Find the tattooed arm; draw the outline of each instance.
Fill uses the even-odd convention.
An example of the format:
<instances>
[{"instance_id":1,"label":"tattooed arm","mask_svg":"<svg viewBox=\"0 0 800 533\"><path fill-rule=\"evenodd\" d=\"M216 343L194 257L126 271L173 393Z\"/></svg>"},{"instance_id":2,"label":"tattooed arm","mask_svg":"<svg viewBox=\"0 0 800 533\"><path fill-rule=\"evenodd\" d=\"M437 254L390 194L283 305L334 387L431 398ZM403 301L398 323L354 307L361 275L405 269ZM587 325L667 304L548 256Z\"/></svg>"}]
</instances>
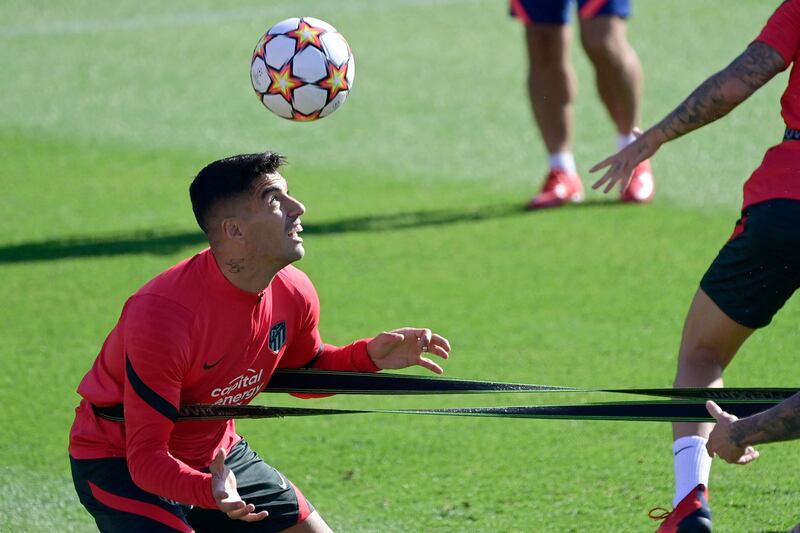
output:
<instances>
[{"instance_id":1,"label":"tattooed arm","mask_svg":"<svg viewBox=\"0 0 800 533\"><path fill-rule=\"evenodd\" d=\"M708 439L707 449L711 456L715 453L730 463L745 464L757 458L759 453L753 449L751 445L790 440L800 438L800 392L766 411L741 419L723 411L713 402L707 402L707 410L718 421Z\"/></svg>"},{"instance_id":2,"label":"tattooed arm","mask_svg":"<svg viewBox=\"0 0 800 533\"><path fill-rule=\"evenodd\" d=\"M654 127L664 136L659 145L667 142L712 122L724 116L785 68L786 64L781 55L769 45L759 42L754 42L726 68L710 77L697 88L674 110Z\"/></svg>"},{"instance_id":3,"label":"tattooed arm","mask_svg":"<svg viewBox=\"0 0 800 533\"><path fill-rule=\"evenodd\" d=\"M591 173L608 166L606 173L592 187L596 189L606 184L604 192L609 192L618 181L623 188L627 186L632 171L640 162L652 156L663 144L710 123L724 116L785 68L786 64L779 52L767 44L756 42L751 45L727 67L713 75L696 88L680 105L626 148L592 167Z\"/></svg>"}]
</instances>

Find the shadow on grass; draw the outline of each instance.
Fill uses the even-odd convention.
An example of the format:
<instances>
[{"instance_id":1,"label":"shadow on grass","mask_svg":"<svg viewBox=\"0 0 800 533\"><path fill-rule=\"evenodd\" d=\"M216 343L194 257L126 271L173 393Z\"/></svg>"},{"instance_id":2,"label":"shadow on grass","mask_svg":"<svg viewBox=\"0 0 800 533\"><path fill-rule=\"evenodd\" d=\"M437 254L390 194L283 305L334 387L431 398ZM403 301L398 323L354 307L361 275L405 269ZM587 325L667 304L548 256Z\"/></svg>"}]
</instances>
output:
<instances>
[{"instance_id":1,"label":"shadow on grass","mask_svg":"<svg viewBox=\"0 0 800 533\"><path fill-rule=\"evenodd\" d=\"M34 242L0 246L0 264L56 260L66 258L93 257L138 254L149 254L168 255L188 246L204 245L207 241L205 235L199 231L176 232L167 230L146 230L101 236L80 236ZM303 222L304 235L321 235L362 232L376 232L398 230L504 218L525 215L538 215L549 211L528 212L519 203L507 204L497 204L465 209L445 209L394 213L348 218L317 223ZM590 200L580 204L570 205L567 209L579 209L596 206L612 207L623 204L599 200Z\"/></svg>"}]
</instances>

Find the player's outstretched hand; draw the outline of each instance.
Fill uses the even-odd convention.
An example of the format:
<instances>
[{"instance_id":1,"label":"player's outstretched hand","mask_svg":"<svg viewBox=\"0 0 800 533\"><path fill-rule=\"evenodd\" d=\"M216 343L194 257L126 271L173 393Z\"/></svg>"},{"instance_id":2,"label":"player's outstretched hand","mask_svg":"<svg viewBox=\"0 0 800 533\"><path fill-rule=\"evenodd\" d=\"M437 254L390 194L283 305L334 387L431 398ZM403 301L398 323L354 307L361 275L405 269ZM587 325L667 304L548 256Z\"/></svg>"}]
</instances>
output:
<instances>
[{"instance_id":1,"label":"player's outstretched hand","mask_svg":"<svg viewBox=\"0 0 800 533\"><path fill-rule=\"evenodd\" d=\"M630 182L634 169L638 164L654 155L661 143L656 141L657 132L653 129L643 134L639 129L634 129L633 133L637 138L636 140L615 154L594 165L590 170L592 173L607 167L606 173L591 186L594 190L606 185L602 192L607 193L619 182L621 190L625 190Z\"/></svg>"},{"instance_id":2,"label":"player's outstretched hand","mask_svg":"<svg viewBox=\"0 0 800 533\"><path fill-rule=\"evenodd\" d=\"M255 513L254 505L244 503L238 493L236 481L234 474L225 464L226 453L224 449L220 448L208 469L212 474L212 493L220 510L226 513L230 519L252 522L264 519L269 513L265 510Z\"/></svg>"},{"instance_id":3,"label":"player's outstretched hand","mask_svg":"<svg viewBox=\"0 0 800 533\"><path fill-rule=\"evenodd\" d=\"M709 454L712 458L715 453L728 463L744 465L753 461L759 457L759 452L751 446L743 447L738 446L732 441L731 436L732 425L739 419L735 416L724 411L714 402L710 400L706 402L706 407L709 413L717 422L709 436L706 447Z\"/></svg>"},{"instance_id":4,"label":"player's outstretched hand","mask_svg":"<svg viewBox=\"0 0 800 533\"><path fill-rule=\"evenodd\" d=\"M443 374L443 369L428 357L423 356L424 353L435 355L443 359L447 359L450 351L450 344L446 339L426 328L400 328L392 331L380 333L367 344L367 350L375 365L382 369L398 369L416 365L421 366L437 374Z\"/></svg>"}]
</instances>

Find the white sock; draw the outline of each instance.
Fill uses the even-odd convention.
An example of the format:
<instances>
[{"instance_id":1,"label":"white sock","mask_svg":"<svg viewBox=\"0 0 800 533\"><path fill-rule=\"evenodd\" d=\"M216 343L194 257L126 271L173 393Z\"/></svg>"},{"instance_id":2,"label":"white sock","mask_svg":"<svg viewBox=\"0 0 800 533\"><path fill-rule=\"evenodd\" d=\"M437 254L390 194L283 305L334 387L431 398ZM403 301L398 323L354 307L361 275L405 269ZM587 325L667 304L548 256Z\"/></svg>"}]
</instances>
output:
<instances>
[{"instance_id":1,"label":"white sock","mask_svg":"<svg viewBox=\"0 0 800 533\"><path fill-rule=\"evenodd\" d=\"M549 154L548 161L550 169L557 170L555 169L562 170L568 173L576 173L576 165L573 153L569 151L562 151Z\"/></svg>"},{"instance_id":2,"label":"white sock","mask_svg":"<svg viewBox=\"0 0 800 533\"><path fill-rule=\"evenodd\" d=\"M634 141L636 137L632 132L625 134L618 134L617 141L617 150L621 150L626 147Z\"/></svg>"},{"instance_id":3,"label":"white sock","mask_svg":"<svg viewBox=\"0 0 800 533\"><path fill-rule=\"evenodd\" d=\"M695 435L678 438L673 444L675 483L675 496L673 502L673 508L693 489L699 484L708 485L712 459L708 454L705 446L707 439Z\"/></svg>"}]
</instances>

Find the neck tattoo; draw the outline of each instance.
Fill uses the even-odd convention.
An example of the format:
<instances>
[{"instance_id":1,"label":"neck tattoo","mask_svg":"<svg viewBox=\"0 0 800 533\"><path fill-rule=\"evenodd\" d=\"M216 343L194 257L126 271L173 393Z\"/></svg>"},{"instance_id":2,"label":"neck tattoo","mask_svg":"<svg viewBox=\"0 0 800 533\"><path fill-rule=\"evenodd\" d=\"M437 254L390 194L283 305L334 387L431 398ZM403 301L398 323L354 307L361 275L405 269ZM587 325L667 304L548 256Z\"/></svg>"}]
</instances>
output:
<instances>
[{"instance_id":1,"label":"neck tattoo","mask_svg":"<svg viewBox=\"0 0 800 533\"><path fill-rule=\"evenodd\" d=\"M240 258L238 259L231 259L225 262L227 269L229 273L236 274L242 272L244 269L244 258Z\"/></svg>"}]
</instances>

